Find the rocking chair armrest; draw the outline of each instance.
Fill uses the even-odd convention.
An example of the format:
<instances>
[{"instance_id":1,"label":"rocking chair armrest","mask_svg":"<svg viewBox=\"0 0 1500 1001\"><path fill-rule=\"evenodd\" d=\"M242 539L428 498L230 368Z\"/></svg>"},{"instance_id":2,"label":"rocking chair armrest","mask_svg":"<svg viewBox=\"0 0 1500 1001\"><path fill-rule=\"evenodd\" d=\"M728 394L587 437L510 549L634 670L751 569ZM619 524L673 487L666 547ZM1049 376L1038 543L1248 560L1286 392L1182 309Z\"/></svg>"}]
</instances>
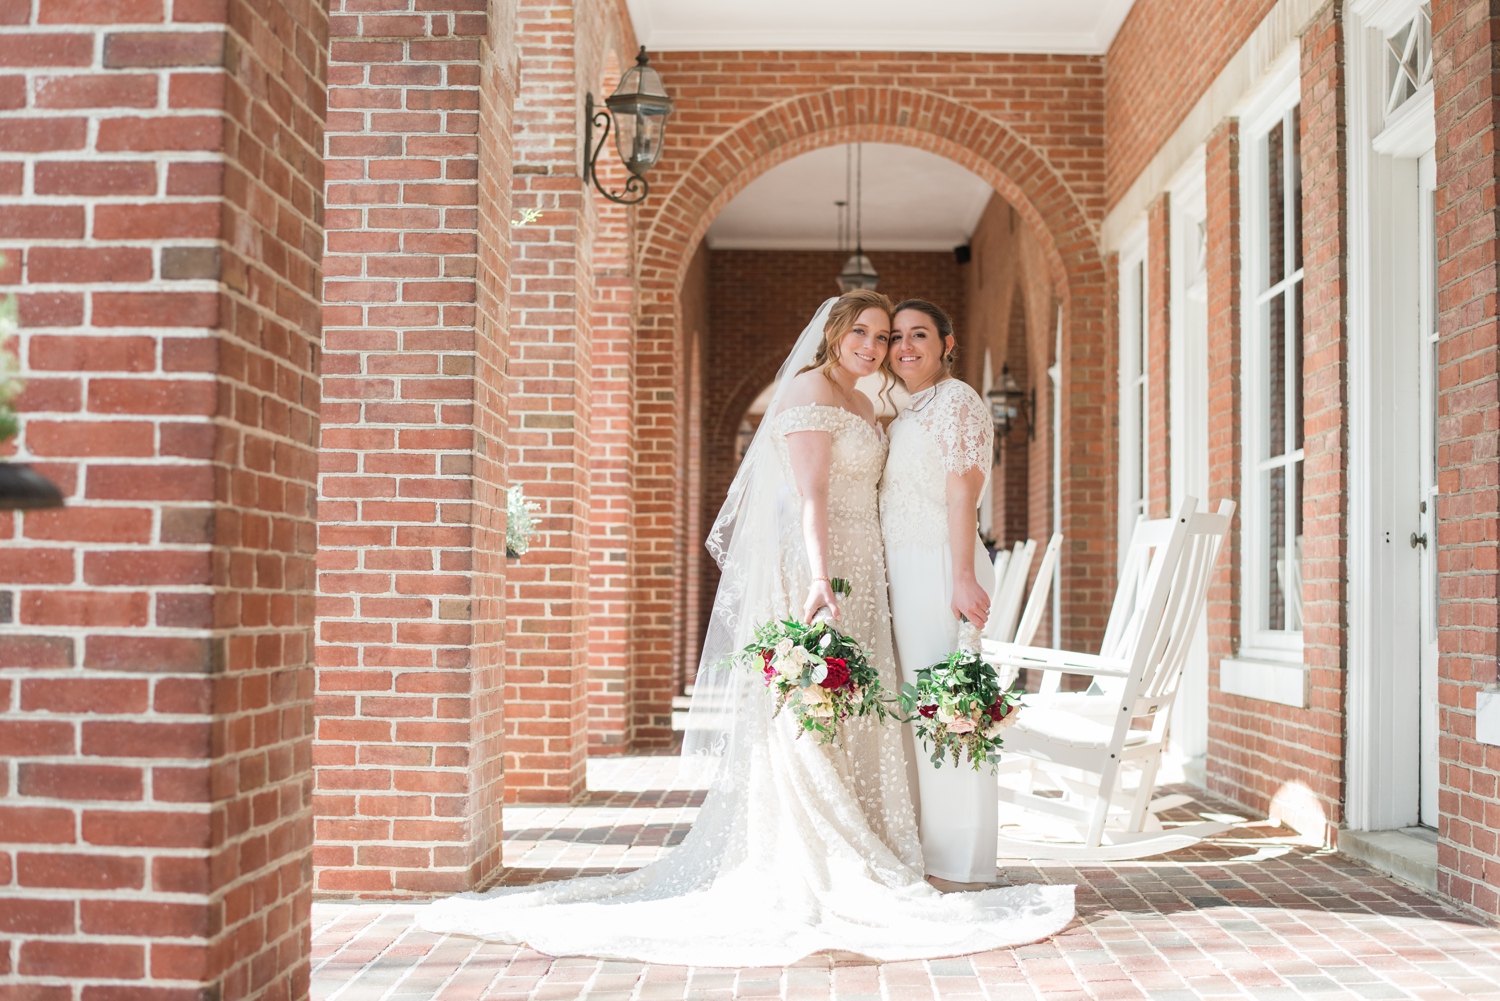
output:
<instances>
[{"instance_id":1,"label":"rocking chair armrest","mask_svg":"<svg viewBox=\"0 0 1500 1001\"><path fill-rule=\"evenodd\" d=\"M1130 665L1127 660L1049 648L985 641L983 645L983 655L997 666L1001 665L1047 671L1058 671L1071 674L1129 677Z\"/></svg>"}]
</instances>

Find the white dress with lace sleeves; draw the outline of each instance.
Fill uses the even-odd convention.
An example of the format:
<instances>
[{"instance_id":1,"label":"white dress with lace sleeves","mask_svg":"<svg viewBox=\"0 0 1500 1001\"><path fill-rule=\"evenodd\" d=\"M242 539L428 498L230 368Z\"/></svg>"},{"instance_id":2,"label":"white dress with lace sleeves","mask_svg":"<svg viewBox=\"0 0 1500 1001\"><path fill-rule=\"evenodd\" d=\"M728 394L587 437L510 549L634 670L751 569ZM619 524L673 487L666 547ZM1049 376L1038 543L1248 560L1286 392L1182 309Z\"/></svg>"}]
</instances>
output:
<instances>
[{"instance_id":1,"label":"white dress with lace sleeves","mask_svg":"<svg viewBox=\"0 0 1500 1001\"><path fill-rule=\"evenodd\" d=\"M921 851L906 778L901 724L846 720L840 743L826 746L802 733L791 713L772 718L773 703L759 677L742 687L721 689L733 694L731 746L687 837L665 857L632 872L458 895L422 908L418 921L426 930L527 944L542 953L709 967L783 966L828 949L854 953L882 962L958 955L1034 941L1062 929L1073 916L1073 886L1034 885L999 888L980 893L939 894L922 876ZM828 406L792 407L771 418L766 449L752 449L750 473L765 490L755 494L755 513L767 516L764 539L757 526L757 548L738 555L749 561L735 645L744 644L754 626L774 618L800 617L810 579L787 443L788 436L803 432L827 433L831 439L829 498L830 574L849 578L854 592L842 602L841 629L865 645L885 684L895 691L896 679L877 504L886 446L882 432L855 414Z\"/></svg>"},{"instance_id":2,"label":"white dress with lace sleeves","mask_svg":"<svg viewBox=\"0 0 1500 1001\"><path fill-rule=\"evenodd\" d=\"M915 683L918 671L944 660L956 647L958 622L951 609L953 594L953 562L948 529L947 474L981 468L987 481L992 467L993 434L989 413L978 393L962 381L950 378L917 395L891 425L889 453L879 495L897 656L904 679ZM951 761L935 768L927 751L918 742L914 768L919 797L919 823L926 873L958 882L992 882L997 874L998 788L990 769L955 768ZM974 538L958 542L973 549L976 580L987 591L992 591L993 569L976 530Z\"/></svg>"}]
</instances>

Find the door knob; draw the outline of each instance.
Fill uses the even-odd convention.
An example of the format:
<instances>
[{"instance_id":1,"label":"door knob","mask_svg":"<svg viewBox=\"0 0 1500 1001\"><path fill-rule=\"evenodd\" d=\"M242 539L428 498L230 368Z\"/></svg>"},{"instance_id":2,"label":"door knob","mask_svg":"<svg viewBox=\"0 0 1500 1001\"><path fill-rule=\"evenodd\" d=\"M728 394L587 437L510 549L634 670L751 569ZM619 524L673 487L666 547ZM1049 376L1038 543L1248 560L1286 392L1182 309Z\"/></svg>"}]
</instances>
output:
<instances>
[{"instance_id":1,"label":"door knob","mask_svg":"<svg viewBox=\"0 0 1500 1001\"><path fill-rule=\"evenodd\" d=\"M1415 549L1419 546L1426 548L1428 544L1428 537L1426 533L1419 535L1414 531L1410 536L1410 546Z\"/></svg>"}]
</instances>

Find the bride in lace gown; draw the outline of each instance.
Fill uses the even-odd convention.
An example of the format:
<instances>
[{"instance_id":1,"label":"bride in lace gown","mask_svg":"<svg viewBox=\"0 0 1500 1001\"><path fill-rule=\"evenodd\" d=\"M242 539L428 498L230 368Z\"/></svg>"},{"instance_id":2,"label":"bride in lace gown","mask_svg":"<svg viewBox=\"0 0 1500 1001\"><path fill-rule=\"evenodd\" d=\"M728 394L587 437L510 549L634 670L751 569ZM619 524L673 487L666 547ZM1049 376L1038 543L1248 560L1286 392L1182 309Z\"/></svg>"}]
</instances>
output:
<instances>
[{"instance_id":1,"label":"bride in lace gown","mask_svg":"<svg viewBox=\"0 0 1500 1001\"><path fill-rule=\"evenodd\" d=\"M707 542L723 571L684 738L683 775L709 788L697 821L679 847L636 872L458 895L423 908L417 920L427 930L526 944L544 953L717 967L788 965L816 952L839 949L883 961L944 957L1034 941L1060 931L1073 916L1073 887L1042 884L943 896L925 881L899 725L845 720L839 742L828 746L802 736L791 713L772 719L772 699L758 674L729 664L728 656L751 640L754 627L773 618L811 619L821 606L833 608L840 630L863 644L892 694L897 688L876 498L887 446L869 401L853 387L860 376L876 372L886 353L891 303L873 292L854 292L823 304L783 367L773 399ZM848 578L852 593L836 600L829 577Z\"/></svg>"}]
</instances>

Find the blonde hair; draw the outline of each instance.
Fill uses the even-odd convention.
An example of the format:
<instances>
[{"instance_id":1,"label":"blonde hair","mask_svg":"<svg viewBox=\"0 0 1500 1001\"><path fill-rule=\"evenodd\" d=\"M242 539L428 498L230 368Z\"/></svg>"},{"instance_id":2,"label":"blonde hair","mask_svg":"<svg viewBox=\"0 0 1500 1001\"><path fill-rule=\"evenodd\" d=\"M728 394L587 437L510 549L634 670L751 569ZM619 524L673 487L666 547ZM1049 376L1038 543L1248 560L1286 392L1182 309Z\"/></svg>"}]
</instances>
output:
<instances>
[{"instance_id":1,"label":"blonde hair","mask_svg":"<svg viewBox=\"0 0 1500 1001\"><path fill-rule=\"evenodd\" d=\"M886 313L888 320L893 316L893 304L888 297L872 290L857 289L843 294L832 307L824 328L824 337L811 363L798 374L818 369L832 382L831 372L838 365L840 358L840 344L845 335L852 329L864 311L875 307Z\"/></svg>"}]
</instances>

